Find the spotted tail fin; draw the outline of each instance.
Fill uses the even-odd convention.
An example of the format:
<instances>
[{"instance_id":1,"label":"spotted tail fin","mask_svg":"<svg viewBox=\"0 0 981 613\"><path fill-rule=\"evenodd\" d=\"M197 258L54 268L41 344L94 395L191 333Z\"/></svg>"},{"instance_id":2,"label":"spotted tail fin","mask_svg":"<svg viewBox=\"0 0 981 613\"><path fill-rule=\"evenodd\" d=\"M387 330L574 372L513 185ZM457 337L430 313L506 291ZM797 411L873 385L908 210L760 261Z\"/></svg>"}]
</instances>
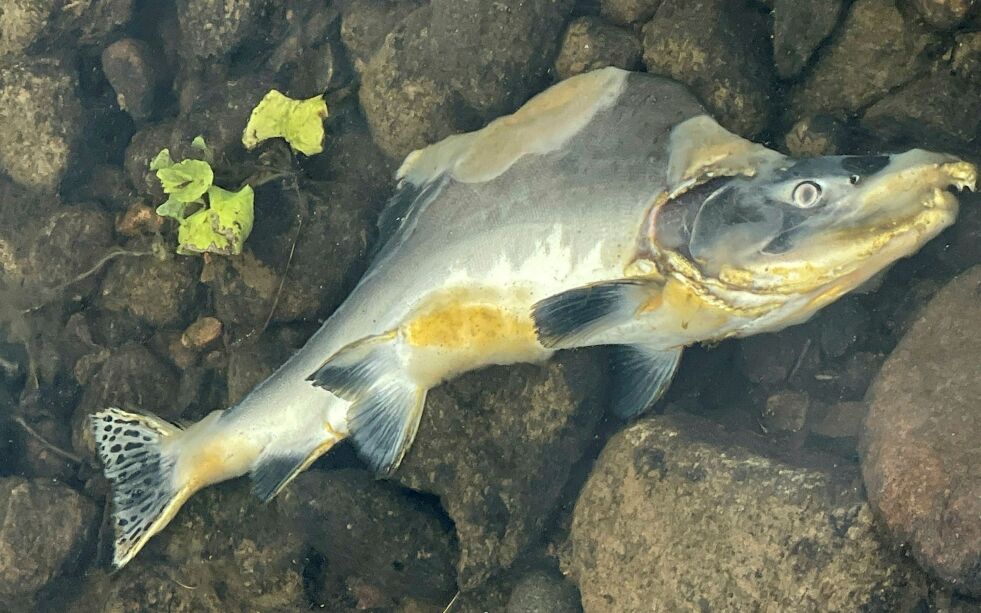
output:
<instances>
[{"instance_id":1,"label":"spotted tail fin","mask_svg":"<svg viewBox=\"0 0 981 613\"><path fill-rule=\"evenodd\" d=\"M113 565L118 568L124 566L146 543L151 537L166 526L186 499L194 492L174 481L175 459L162 451L161 443L167 438L182 433L180 428L157 418L125 412L118 409L110 408L90 416L90 425L104 469L104 473L112 486L114 541Z\"/></svg>"}]
</instances>

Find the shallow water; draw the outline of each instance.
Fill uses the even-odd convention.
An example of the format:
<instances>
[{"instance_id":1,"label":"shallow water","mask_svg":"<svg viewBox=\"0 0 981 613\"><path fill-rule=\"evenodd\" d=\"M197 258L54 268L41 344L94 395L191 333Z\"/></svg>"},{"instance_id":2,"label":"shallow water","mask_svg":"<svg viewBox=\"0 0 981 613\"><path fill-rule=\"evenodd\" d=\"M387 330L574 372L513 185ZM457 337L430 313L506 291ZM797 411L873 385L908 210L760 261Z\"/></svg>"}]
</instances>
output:
<instances>
[{"instance_id":1,"label":"shallow water","mask_svg":"<svg viewBox=\"0 0 981 613\"><path fill-rule=\"evenodd\" d=\"M413 449L392 477L377 481L346 442L320 459L267 506L254 499L244 478L204 490L124 569L112 573L108 488L85 425L87 416L110 405L189 423L239 400L292 354L341 303L367 266L396 168L408 152L514 111L533 95L562 79L608 64L683 81L725 128L794 157L895 152L921 146L981 162L981 4L966 1L792 0L562 0L140 1L98 0L66 3L20 0L0 8L0 596L0 610L21 611L348 611L538 611L765 610L966 611L981 610L981 488L973 470L980 456L978 304L980 197L962 193L958 223L857 293L846 296L807 322L780 332L690 348L667 394L639 421L627 423L607 414L607 350L565 351L546 366L493 367L461 376L431 391ZM153 212L166 198L148 162L164 147L178 160L203 155L190 144L198 134L206 141L217 186L255 188L255 224L241 255L176 255L177 226ZM298 99L323 94L329 109L324 154L294 154L280 139L246 152L239 140L252 108L272 88Z\"/></svg>"}]
</instances>

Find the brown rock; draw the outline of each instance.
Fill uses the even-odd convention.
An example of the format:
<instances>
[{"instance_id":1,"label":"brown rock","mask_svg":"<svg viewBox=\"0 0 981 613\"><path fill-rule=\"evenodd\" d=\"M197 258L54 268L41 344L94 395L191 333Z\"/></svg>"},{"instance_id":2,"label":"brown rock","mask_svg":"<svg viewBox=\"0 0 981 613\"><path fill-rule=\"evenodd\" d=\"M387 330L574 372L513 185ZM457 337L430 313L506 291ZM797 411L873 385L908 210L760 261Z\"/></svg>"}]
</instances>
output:
<instances>
[{"instance_id":1,"label":"brown rock","mask_svg":"<svg viewBox=\"0 0 981 613\"><path fill-rule=\"evenodd\" d=\"M809 396L805 393L788 391L772 394L767 398L762 417L763 425L766 429L779 432L798 432L804 427L810 402Z\"/></svg>"},{"instance_id":2,"label":"brown rock","mask_svg":"<svg viewBox=\"0 0 981 613\"><path fill-rule=\"evenodd\" d=\"M158 82L161 77L161 70L156 66L162 59L143 42L133 39L122 39L106 47L101 58L103 72L116 93L117 105L137 120L149 117L153 112Z\"/></svg>"},{"instance_id":3,"label":"brown rock","mask_svg":"<svg viewBox=\"0 0 981 613\"><path fill-rule=\"evenodd\" d=\"M37 591L58 574L66 563L79 554L91 530L96 513L94 504L66 486L44 480L30 481L15 477L0 479L0 595L25 595Z\"/></svg>"},{"instance_id":4,"label":"brown rock","mask_svg":"<svg viewBox=\"0 0 981 613\"><path fill-rule=\"evenodd\" d=\"M943 71L916 80L891 93L871 106L862 116L862 126L884 140L891 141L911 141L921 146L947 151L954 147L967 147L981 135L981 113L978 108L978 101L981 97L981 82L973 83Z\"/></svg>"},{"instance_id":5,"label":"brown rock","mask_svg":"<svg viewBox=\"0 0 981 613\"><path fill-rule=\"evenodd\" d=\"M539 539L573 465L580 458L601 415L603 382L594 353L570 352L544 366L495 367L467 374L430 392L417 437L395 477L406 486L438 495L456 528L459 541L458 584L464 592L511 565L530 544Z\"/></svg>"},{"instance_id":6,"label":"brown rock","mask_svg":"<svg viewBox=\"0 0 981 613\"><path fill-rule=\"evenodd\" d=\"M570 23L563 38L555 64L555 70L561 80L585 72L609 66L614 66L629 70L637 69L641 59L641 44L633 33L625 29L612 26L598 19L590 17L582 17Z\"/></svg>"},{"instance_id":7,"label":"brown rock","mask_svg":"<svg viewBox=\"0 0 981 613\"><path fill-rule=\"evenodd\" d=\"M354 0L343 10L341 24L341 38L354 62L354 68L360 73L374 54L381 48L387 34L393 30L397 24L422 5L421 0Z\"/></svg>"},{"instance_id":8,"label":"brown rock","mask_svg":"<svg viewBox=\"0 0 981 613\"><path fill-rule=\"evenodd\" d=\"M741 440L703 419L680 415L642 420L614 437L606 445L576 503L568 544L562 554L563 569L579 584L584 610L635 612L689 610L695 602L700 610L723 611L763 610L804 611L909 610L926 594L926 580L911 562L879 540L870 509L855 486L857 475L841 465L832 471L812 466L833 465L831 458L795 458L793 464L760 455L768 447L755 437Z\"/></svg>"},{"instance_id":9,"label":"brown rock","mask_svg":"<svg viewBox=\"0 0 981 613\"><path fill-rule=\"evenodd\" d=\"M923 74L929 67L927 51L940 41L937 36L907 21L892 0L858 0L851 7L839 34L822 55L807 79L793 89L791 97L792 115L797 118L820 113L843 117L851 114L868 105L897 87Z\"/></svg>"},{"instance_id":10,"label":"brown rock","mask_svg":"<svg viewBox=\"0 0 981 613\"><path fill-rule=\"evenodd\" d=\"M819 115L803 118L795 123L785 137L785 145L791 156L797 158L823 156L840 154L843 137L843 126L839 121L827 115Z\"/></svg>"},{"instance_id":11,"label":"brown rock","mask_svg":"<svg viewBox=\"0 0 981 613\"><path fill-rule=\"evenodd\" d=\"M951 30L966 19L976 4L976 0L906 0L929 25L941 30Z\"/></svg>"},{"instance_id":12,"label":"brown rock","mask_svg":"<svg viewBox=\"0 0 981 613\"><path fill-rule=\"evenodd\" d=\"M663 0L600 0L600 13L612 22L623 25L628 25L647 22L654 15Z\"/></svg>"},{"instance_id":13,"label":"brown rock","mask_svg":"<svg viewBox=\"0 0 981 613\"><path fill-rule=\"evenodd\" d=\"M725 127L743 136L752 137L762 132L769 118L772 77L770 63L761 51L768 36L768 30L757 14L736 3L719 0L665 0L653 18L643 29L644 60L650 72L668 76L689 86Z\"/></svg>"},{"instance_id":14,"label":"brown rock","mask_svg":"<svg viewBox=\"0 0 981 613\"><path fill-rule=\"evenodd\" d=\"M955 74L975 84L981 84L981 31L976 32L965 32L956 35L951 66Z\"/></svg>"},{"instance_id":15,"label":"brown rock","mask_svg":"<svg viewBox=\"0 0 981 613\"><path fill-rule=\"evenodd\" d=\"M102 307L113 312L125 311L153 325L160 326L178 322L192 301L193 293L197 282L195 272L200 264L197 258L170 256L165 259L145 255L138 257L121 257L114 260L103 278L99 302Z\"/></svg>"},{"instance_id":16,"label":"brown rock","mask_svg":"<svg viewBox=\"0 0 981 613\"><path fill-rule=\"evenodd\" d=\"M896 539L908 544L915 558L926 568L961 591L981 596L981 480L976 469L981 461L981 416L976 407L981 394L981 342L976 323L981 320L981 266L976 266L949 282L927 305L881 369L868 395L870 406L862 441L862 469L870 501Z\"/></svg>"},{"instance_id":17,"label":"brown rock","mask_svg":"<svg viewBox=\"0 0 981 613\"><path fill-rule=\"evenodd\" d=\"M181 336L180 340L182 345L193 350L204 350L215 341L219 338L222 332L222 324L220 320L214 317L200 317L186 329Z\"/></svg>"},{"instance_id":18,"label":"brown rock","mask_svg":"<svg viewBox=\"0 0 981 613\"><path fill-rule=\"evenodd\" d=\"M813 0L806 2L795 0L775 0L773 8L773 44L774 62L780 77L787 79L797 76L808 62L816 49L831 33L838 21L844 3L843 0Z\"/></svg>"},{"instance_id":19,"label":"brown rock","mask_svg":"<svg viewBox=\"0 0 981 613\"><path fill-rule=\"evenodd\" d=\"M122 235L132 237L144 234L152 234L160 232L164 223L164 218L156 214L155 209L139 202L133 204L120 214L116 221L116 231Z\"/></svg>"}]
</instances>

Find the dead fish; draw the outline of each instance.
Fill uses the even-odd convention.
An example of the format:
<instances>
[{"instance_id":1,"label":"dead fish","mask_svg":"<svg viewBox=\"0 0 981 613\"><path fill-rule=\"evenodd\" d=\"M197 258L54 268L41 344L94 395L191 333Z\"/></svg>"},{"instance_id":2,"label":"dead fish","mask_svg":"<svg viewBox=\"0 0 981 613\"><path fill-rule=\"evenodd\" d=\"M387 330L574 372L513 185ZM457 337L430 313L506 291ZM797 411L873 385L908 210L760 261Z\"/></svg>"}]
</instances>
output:
<instances>
[{"instance_id":1,"label":"dead fish","mask_svg":"<svg viewBox=\"0 0 981 613\"><path fill-rule=\"evenodd\" d=\"M414 439L428 390L451 376L486 365L544 361L561 348L612 345L612 410L629 419L652 405L667 388L686 345L779 330L802 321L899 259L913 253L955 220L959 203L950 188L975 188L977 167L951 156L917 149L896 155L840 156L796 160L723 130L681 84L661 78L609 68L567 79L533 98L515 113L410 154L397 172L397 190L380 218L381 245L369 269L348 298L298 353L234 407L213 413L184 430L152 416L109 409L91 416L91 426L113 495L116 567L126 564L196 490L249 473L255 494L266 501L341 439L350 438L370 465L383 474L396 468Z\"/></svg>"}]
</instances>

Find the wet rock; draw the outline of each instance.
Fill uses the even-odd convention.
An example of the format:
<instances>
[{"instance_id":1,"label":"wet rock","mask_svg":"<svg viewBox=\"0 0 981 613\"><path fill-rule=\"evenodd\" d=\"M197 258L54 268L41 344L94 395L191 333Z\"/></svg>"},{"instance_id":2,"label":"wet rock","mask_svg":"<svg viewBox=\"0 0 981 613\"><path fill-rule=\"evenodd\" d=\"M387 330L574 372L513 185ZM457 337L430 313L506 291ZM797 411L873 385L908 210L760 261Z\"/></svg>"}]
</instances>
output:
<instances>
[{"instance_id":1,"label":"wet rock","mask_svg":"<svg viewBox=\"0 0 981 613\"><path fill-rule=\"evenodd\" d=\"M222 324L220 320L214 317L206 316L198 319L187 328L180 337L180 341L183 346L193 350L202 350L207 348L213 344L220 336L222 332Z\"/></svg>"},{"instance_id":2,"label":"wet rock","mask_svg":"<svg viewBox=\"0 0 981 613\"><path fill-rule=\"evenodd\" d=\"M542 2L513 3L507 6L490 4L482 0L433 0L430 36L434 58L438 58L451 86L486 120L514 110L545 85L544 79L572 6L572 0L549 0Z\"/></svg>"},{"instance_id":3,"label":"wet rock","mask_svg":"<svg viewBox=\"0 0 981 613\"><path fill-rule=\"evenodd\" d=\"M67 481L75 475L77 463L55 449L71 454L71 431L64 419L55 419L45 416L39 418L33 419L29 423L25 420L24 424L31 429L31 433L24 431L21 436L22 446L21 468L28 476Z\"/></svg>"},{"instance_id":4,"label":"wet rock","mask_svg":"<svg viewBox=\"0 0 981 613\"><path fill-rule=\"evenodd\" d=\"M513 590L507 604L507 613L577 613L582 611L578 592L575 586L567 581L560 575L540 571L536 571L526 575L519 580Z\"/></svg>"},{"instance_id":5,"label":"wet rock","mask_svg":"<svg viewBox=\"0 0 981 613\"><path fill-rule=\"evenodd\" d=\"M793 89L791 97L792 115L797 118L824 112L839 117L851 115L897 87L925 73L929 66L929 52L939 41L937 36L906 20L892 0L858 0L850 7L840 33L818 60L807 79Z\"/></svg>"},{"instance_id":6,"label":"wet rock","mask_svg":"<svg viewBox=\"0 0 981 613\"><path fill-rule=\"evenodd\" d=\"M976 0L907 0L908 4L930 25L941 30L951 30L967 18L976 4Z\"/></svg>"},{"instance_id":7,"label":"wet rock","mask_svg":"<svg viewBox=\"0 0 981 613\"><path fill-rule=\"evenodd\" d=\"M392 158L401 158L411 151L455 133L472 129L492 118L513 110L544 85L544 77L571 4L568 0L553 0L537 3L519 3L507 7L478 0L438 0L427 7L418 9L395 27L364 69L359 93L362 106L377 143Z\"/></svg>"},{"instance_id":8,"label":"wet rock","mask_svg":"<svg viewBox=\"0 0 981 613\"><path fill-rule=\"evenodd\" d=\"M819 352L814 342L807 333L806 328L792 327L779 333L757 335L739 341L736 362L737 366L749 381L767 387L773 387L792 378L796 380L812 377L819 365Z\"/></svg>"},{"instance_id":9,"label":"wet rock","mask_svg":"<svg viewBox=\"0 0 981 613\"><path fill-rule=\"evenodd\" d=\"M456 528L460 544L457 581L462 590L471 589L495 572L508 567L533 540L538 539L573 465L581 455L602 412L602 374L596 366L596 354L577 352L563 355L543 367L525 365L508 368L491 368L465 375L430 392L416 440L395 476L406 486L438 495Z\"/></svg>"},{"instance_id":10,"label":"wet rock","mask_svg":"<svg viewBox=\"0 0 981 613\"><path fill-rule=\"evenodd\" d=\"M128 22L132 13L132 0L87 0L80 2L63 3L52 0L10 0L5 2L0 13L0 57L23 54L33 46L39 46L43 41L53 46L59 43L70 43L73 47L82 44L99 44L109 35Z\"/></svg>"},{"instance_id":11,"label":"wet rock","mask_svg":"<svg viewBox=\"0 0 981 613\"><path fill-rule=\"evenodd\" d=\"M915 558L926 568L958 589L976 596L981 594L981 483L976 468L981 460L981 417L977 410L977 400L981 395L981 377L977 357L981 351L976 327L981 314L981 266L976 266L951 281L926 306L885 363L868 394L870 406L862 441L862 469L871 503L897 539L908 544Z\"/></svg>"},{"instance_id":12,"label":"wet rock","mask_svg":"<svg viewBox=\"0 0 981 613\"><path fill-rule=\"evenodd\" d=\"M770 64L761 51L769 34L764 23L757 14L738 5L720 0L665 0L653 18L643 29L644 60L650 72L668 76L688 85L724 126L743 136L753 137L762 131L770 115L771 71Z\"/></svg>"},{"instance_id":13,"label":"wet rock","mask_svg":"<svg viewBox=\"0 0 981 613\"><path fill-rule=\"evenodd\" d=\"M600 13L612 22L620 25L643 24L653 17L663 0L600 0Z\"/></svg>"},{"instance_id":14,"label":"wet rock","mask_svg":"<svg viewBox=\"0 0 981 613\"><path fill-rule=\"evenodd\" d=\"M867 336L871 321L868 311L864 308L859 298L853 297L846 297L834 303L821 312L813 323L817 328L817 334L822 356L826 358L837 358L843 356L853 346L861 343Z\"/></svg>"},{"instance_id":15,"label":"wet rock","mask_svg":"<svg viewBox=\"0 0 981 613\"><path fill-rule=\"evenodd\" d=\"M301 475L277 499L280 512L295 522L295 530L305 534L307 541L327 558L328 572L349 580L353 577L369 585L390 600L407 596L437 603L447 603L456 591L454 566L457 558L452 528L430 508L390 484L375 481L370 473L360 470L340 470L328 472L311 471Z\"/></svg>"},{"instance_id":16,"label":"wet rock","mask_svg":"<svg viewBox=\"0 0 981 613\"><path fill-rule=\"evenodd\" d=\"M90 532L96 513L93 503L66 486L44 480L27 480L15 477L0 479L0 593L7 595L25 595L35 592L54 578L63 568L80 554Z\"/></svg>"},{"instance_id":17,"label":"wet rock","mask_svg":"<svg viewBox=\"0 0 981 613\"><path fill-rule=\"evenodd\" d=\"M293 240L297 236L295 225L272 237L259 256L248 248L240 257L211 259L202 277L213 289L217 315L223 322L258 328L270 315L291 250L292 257L272 319L283 322L317 318L329 314L346 296L348 289L361 274L369 243L374 237L373 220L369 220L370 210L362 206L364 192L359 185L346 179L323 184L302 193L302 204L295 202L296 193L292 190L283 191L274 203L281 210L286 202L304 210L304 223L293 250ZM261 246L261 235L249 238Z\"/></svg>"},{"instance_id":18,"label":"wet rock","mask_svg":"<svg viewBox=\"0 0 981 613\"><path fill-rule=\"evenodd\" d=\"M227 393L229 405L234 405L258 384L270 375L280 366L298 349L303 345L307 335L296 329L288 327L278 327L270 330L251 342L246 341L232 348L229 354L227 373Z\"/></svg>"},{"instance_id":19,"label":"wet rock","mask_svg":"<svg viewBox=\"0 0 981 613\"><path fill-rule=\"evenodd\" d=\"M966 147L981 135L981 115L978 111L977 101L981 96L981 82L972 83L943 72L918 79L891 93L868 108L862 118L862 126L880 138L887 141L913 142L919 146L948 150L952 147Z\"/></svg>"},{"instance_id":20,"label":"wet rock","mask_svg":"<svg viewBox=\"0 0 981 613\"><path fill-rule=\"evenodd\" d=\"M81 105L76 95L77 77L65 64L53 59L35 59L0 66L0 168L14 180L28 187L49 190L56 189L69 164L74 144L81 130Z\"/></svg>"},{"instance_id":21,"label":"wet rock","mask_svg":"<svg viewBox=\"0 0 981 613\"><path fill-rule=\"evenodd\" d=\"M809 2L799 2L795 0L775 0L773 8L773 47L774 61L778 74L781 78L788 79L797 76L809 61L816 49L831 33L837 23L844 4L843 0L813 0Z\"/></svg>"},{"instance_id":22,"label":"wet rock","mask_svg":"<svg viewBox=\"0 0 981 613\"><path fill-rule=\"evenodd\" d=\"M88 383L72 419L73 427L73 446L76 452L86 457L95 458L95 445L88 428L87 417L93 413L111 407L137 412L145 411L168 419L177 417L174 406L179 381L171 368L141 345L136 343L128 343L113 351Z\"/></svg>"},{"instance_id":23,"label":"wet rock","mask_svg":"<svg viewBox=\"0 0 981 613\"><path fill-rule=\"evenodd\" d=\"M157 215L154 208L140 202L135 202L116 218L115 230L123 236L134 237L146 234L157 234L163 229L165 221L163 217Z\"/></svg>"},{"instance_id":24,"label":"wet rock","mask_svg":"<svg viewBox=\"0 0 981 613\"><path fill-rule=\"evenodd\" d=\"M197 281L195 272L199 265L195 258L172 256L162 259L148 255L116 258L103 278L99 299L99 306L113 312L125 311L152 325L160 326L178 322L192 302Z\"/></svg>"},{"instance_id":25,"label":"wet rock","mask_svg":"<svg viewBox=\"0 0 981 613\"><path fill-rule=\"evenodd\" d=\"M117 103L121 109L127 112L135 119L145 119L153 113L160 72L157 66L158 59L147 45L140 41L128 38L117 41L106 48L102 54L102 67L104 74L116 93Z\"/></svg>"},{"instance_id":26,"label":"wet rock","mask_svg":"<svg viewBox=\"0 0 981 613\"><path fill-rule=\"evenodd\" d=\"M265 0L177 0L177 17L180 30L180 51L196 59L219 58L231 52L254 28L257 16L265 4Z\"/></svg>"},{"instance_id":27,"label":"wet rock","mask_svg":"<svg viewBox=\"0 0 981 613\"><path fill-rule=\"evenodd\" d=\"M393 30L395 26L424 3L419 0L354 0L345 7L342 14L340 36L354 63L354 68L361 74L374 54L381 48L387 34Z\"/></svg>"},{"instance_id":28,"label":"wet rock","mask_svg":"<svg viewBox=\"0 0 981 613\"><path fill-rule=\"evenodd\" d=\"M785 143L788 153L793 157L799 158L832 155L839 155L843 148L844 130L841 122L827 115L817 115L803 118L795 123L785 137Z\"/></svg>"},{"instance_id":29,"label":"wet rock","mask_svg":"<svg viewBox=\"0 0 981 613\"><path fill-rule=\"evenodd\" d=\"M397 26L385 39L384 44L363 70L359 98L376 143L390 157L400 159L413 150L420 148L453 134L477 127L477 123L465 107L463 98L444 81L428 73L428 60L431 12L428 6L414 12Z\"/></svg>"},{"instance_id":30,"label":"wet rock","mask_svg":"<svg viewBox=\"0 0 981 613\"><path fill-rule=\"evenodd\" d=\"M862 423L867 413L867 404L861 401L844 401L832 405L826 409L823 416L809 428L812 433L821 436L831 438L857 438L861 430Z\"/></svg>"},{"instance_id":31,"label":"wet rock","mask_svg":"<svg viewBox=\"0 0 981 613\"><path fill-rule=\"evenodd\" d=\"M773 394L767 398L762 417L763 426L767 431L786 432L798 432L804 427L810 403L810 398L806 393L786 391Z\"/></svg>"},{"instance_id":32,"label":"wet rock","mask_svg":"<svg viewBox=\"0 0 981 613\"><path fill-rule=\"evenodd\" d=\"M636 36L627 30L610 25L597 18L582 17L570 23L563 38L555 65L556 72L561 80L585 72L609 66L615 66L629 70L636 69L641 61L641 45Z\"/></svg>"},{"instance_id":33,"label":"wet rock","mask_svg":"<svg viewBox=\"0 0 981 613\"><path fill-rule=\"evenodd\" d=\"M955 44L953 49L951 66L953 73L975 84L981 83L981 31L977 32L965 32L955 36Z\"/></svg>"},{"instance_id":34,"label":"wet rock","mask_svg":"<svg viewBox=\"0 0 981 613\"><path fill-rule=\"evenodd\" d=\"M72 206L58 209L41 219L37 233L31 233L25 272L35 282L46 288L58 288L70 283L73 294L84 296L94 288L93 282L73 282L105 256L112 242L112 224L108 215L91 206Z\"/></svg>"},{"instance_id":35,"label":"wet rock","mask_svg":"<svg viewBox=\"0 0 981 613\"><path fill-rule=\"evenodd\" d=\"M130 565L133 570L125 570L125 580L113 580L104 597L101 608L95 609L105 613L150 613L154 611L166 611L174 613L220 613L230 610L211 584L197 579L188 585L188 578L178 569L167 563Z\"/></svg>"},{"instance_id":36,"label":"wet rock","mask_svg":"<svg viewBox=\"0 0 981 613\"><path fill-rule=\"evenodd\" d=\"M603 451L577 501L563 566L579 585L585 610L649 611L686 609L696 602L702 610L750 610L762 608L785 610L907 610L926 595L926 582L914 565L878 539L872 513L854 485L856 473L841 466L830 472L764 457L757 452L765 448L753 438L738 443L720 428L696 417L677 416L646 419L615 436Z\"/></svg>"}]
</instances>

